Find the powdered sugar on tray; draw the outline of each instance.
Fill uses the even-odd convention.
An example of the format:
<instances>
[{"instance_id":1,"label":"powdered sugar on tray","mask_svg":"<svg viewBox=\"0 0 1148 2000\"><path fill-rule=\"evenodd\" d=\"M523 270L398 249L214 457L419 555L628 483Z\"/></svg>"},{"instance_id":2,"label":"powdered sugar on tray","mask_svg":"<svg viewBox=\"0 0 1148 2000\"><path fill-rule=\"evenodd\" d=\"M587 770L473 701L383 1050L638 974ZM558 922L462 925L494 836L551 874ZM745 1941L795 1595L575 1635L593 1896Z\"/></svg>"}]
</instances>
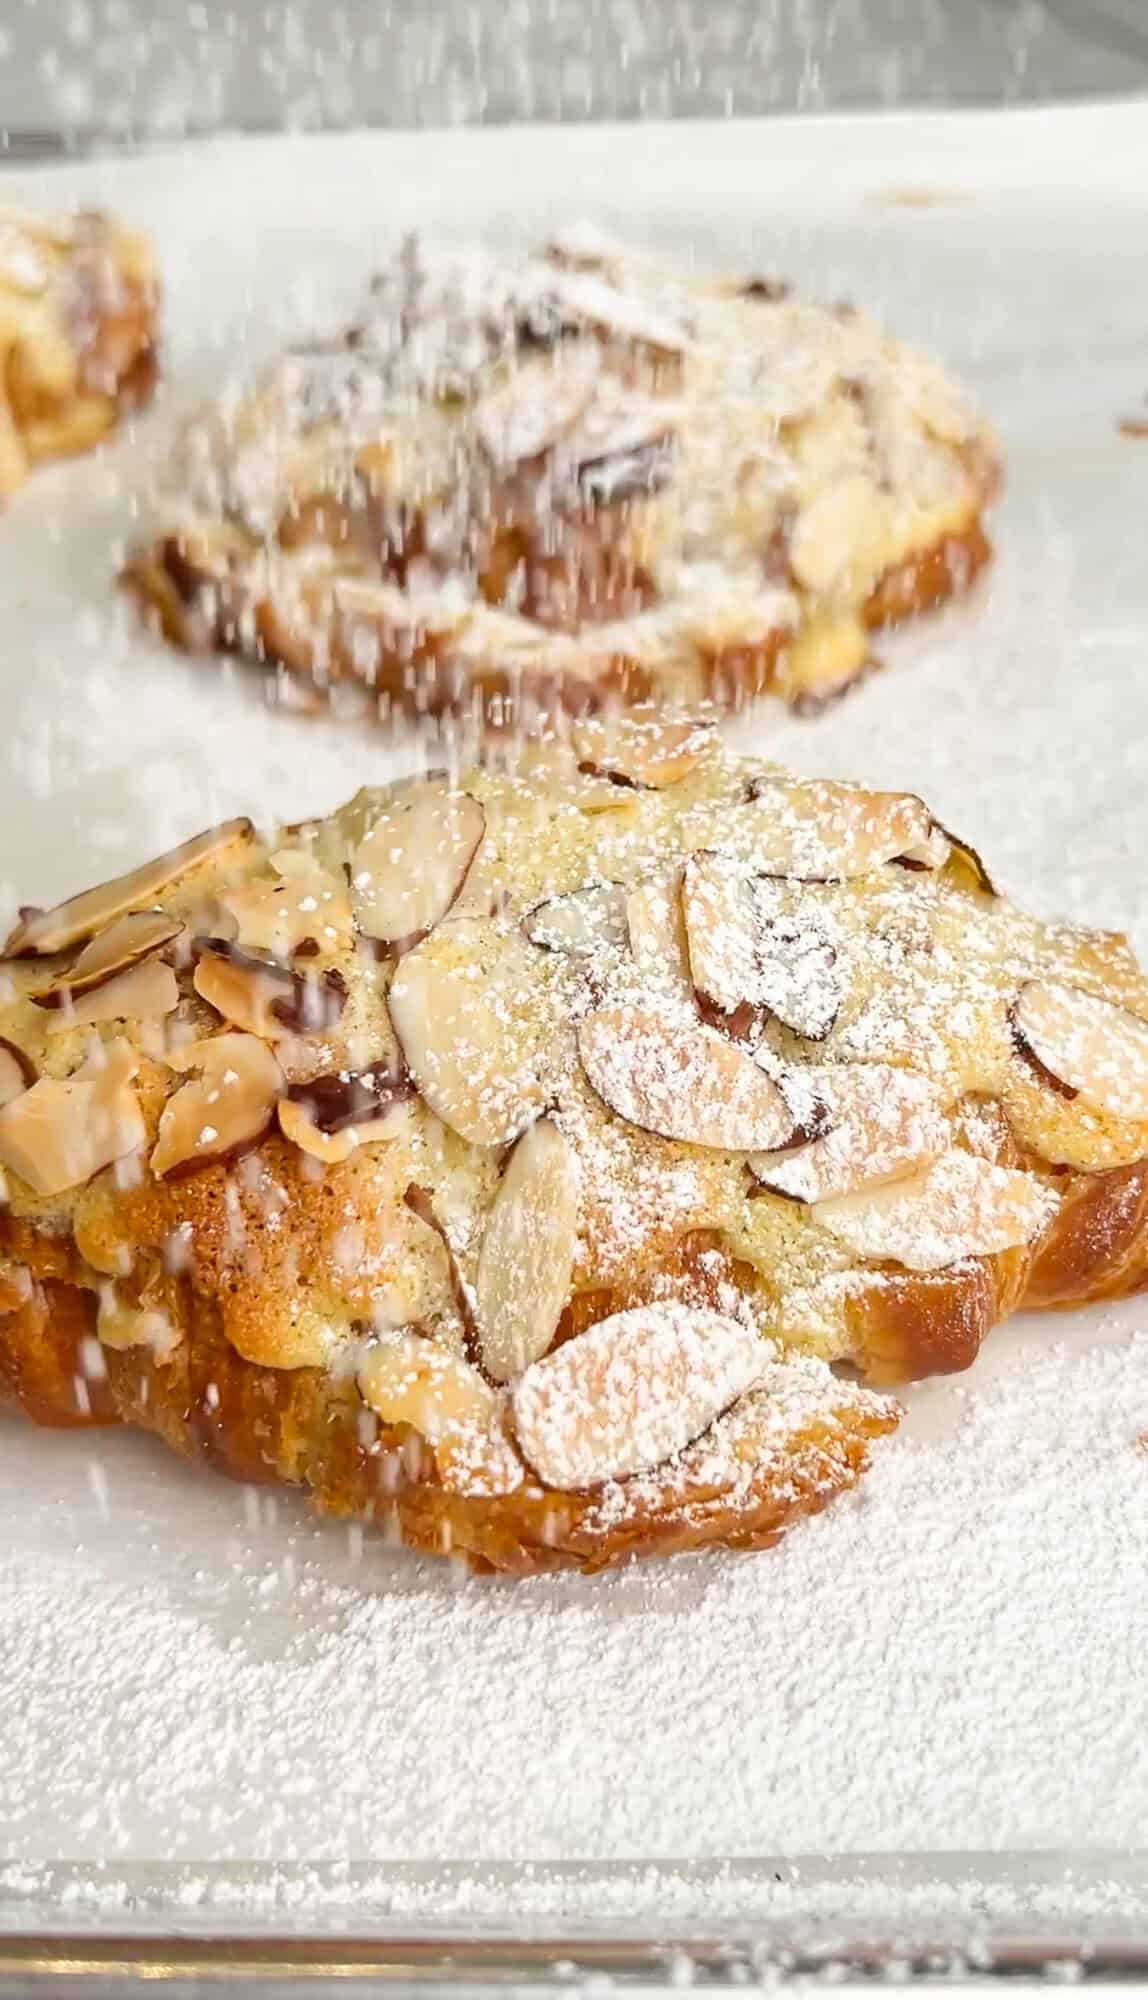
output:
<instances>
[{"instance_id":1,"label":"powdered sugar on tray","mask_svg":"<svg viewBox=\"0 0 1148 2000\"><path fill-rule=\"evenodd\" d=\"M1128 1307L1105 1328L1084 1320L1066 1341L1035 1320L996 1335L973 1382L915 1391L908 1431L881 1448L866 1486L767 1555L686 1559L597 1580L558 1578L501 1586L434 1571L357 1534L308 1524L302 1510L171 1469L141 1442L118 1438L101 1449L109 1512L97 1517L86 1475L92 1448L4 1426L0 1495L15 1529L0 1565L0 1857L15 1860L472 1862L660 1857L683 1861L779 1853L1121 1846L1141 1839L1148 1786L1147 1608L1148 1529L1148 1308ZM57 1496L33 1524L17 1507L36 1455L47 1452Z\"/></svg>"}]
</instances>

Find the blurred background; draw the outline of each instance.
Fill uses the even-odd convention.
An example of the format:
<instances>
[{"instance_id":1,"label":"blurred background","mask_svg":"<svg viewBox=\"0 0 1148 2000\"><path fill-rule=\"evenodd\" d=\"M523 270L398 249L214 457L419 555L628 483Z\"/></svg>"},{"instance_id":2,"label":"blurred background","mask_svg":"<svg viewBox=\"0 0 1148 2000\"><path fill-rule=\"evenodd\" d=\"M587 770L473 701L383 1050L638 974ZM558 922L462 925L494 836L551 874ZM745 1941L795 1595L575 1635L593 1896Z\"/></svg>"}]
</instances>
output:
<instances>
[{"instance_id":1,"label":"blurred background","mask_svg":"<svg viewBox=\"0 0 1148 2000\"><path fill-rule=\"evenodd\" d=\"M880 106L1013 103L1148 90L1148 0L276 0L0 0L0 144L15 158L103 139L121 141L223 127L254 129L735 115Z\"/></svg>"}]
</instances>

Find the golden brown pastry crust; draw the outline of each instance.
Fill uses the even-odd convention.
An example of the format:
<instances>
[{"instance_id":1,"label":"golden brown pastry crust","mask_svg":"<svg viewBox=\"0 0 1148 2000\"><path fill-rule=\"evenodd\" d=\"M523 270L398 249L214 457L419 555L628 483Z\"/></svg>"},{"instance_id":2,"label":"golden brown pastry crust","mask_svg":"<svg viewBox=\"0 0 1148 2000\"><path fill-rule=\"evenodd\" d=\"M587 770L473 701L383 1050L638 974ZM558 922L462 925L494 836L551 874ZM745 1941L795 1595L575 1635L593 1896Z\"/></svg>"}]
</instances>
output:
<instances>
[{"instance_id":1,"label":"golden brown pastry crust","mask_svg":"<svg viewBox=\"0 0 1148 2000\"><path fill-rule=\"evenodd\" d=\"M796 1521L820 1510L855 1483L867 1465L869 1444L896 1424L896 1406L842 1390L755 1465L751 1479L734 1493L701 1469L658 1490L646 1481L617 1519L603 1525L598 1494L548 1492L537 1484L503 1498L472 1498L447 1490L437 1476L434 1454L409 1427L386 1427L364 1440L361 1403L349 1384L340 1393L321 1370L274 1371L245 1362L223 1336L211 1307L187 1294L187 1333L173 1362L162 1364L145 1348L107 1354L107 1377L88 1385L80 1356L84 1343L96 1337L97 1313L94 1293L48 1280L13 1313L0 1315L0 1406L9 1402L40 1423L67 1427L127 1423L155 1433L179 1453L243 1481L301 1486L323 1512L371 1523L414 1549L464 1558L473 1569L521 1574L573 1567L595 1571L636 1556L669 1555L708 1545L747 1549L769 1547ZM76 1409L77 1382L89 1409Z\"/></svg>"},{"instance_id":2,"label":"golden brown pastry crust","mask_svg":"<svg viewBox=\"0 0 1148 2000\"><path fill-rule=\"evenodd\" d=\"M939 368L885 337L862 316L797 303L784 287L760 290L668 271L614 246L570 264L558 247L515 266L424 261L410 245L378 282L371 308L342 338L296 350L231 409L208 412L190 428L159 505L155 533L131 555L124 580L166 639L189 650L236 654L285 677L294 705L323 706L334 688L369 716L463 717L496 729L532 727L555 714L587 714L619 701L736 706L769 691L805 712L840 696L871 664L867 634L931 608L969 587L991 555L983 518L1001 477L997 447Z\"/></svg>"},{"instance_id":3,"label":"golden brown pastry crust","mask_svg":"<svg viewBox=\"0 0 1148 2000\"><path fill-rule=\"evenodd\" d=\"M0 208L0 499L15 490L36 462L89 449L112 432L122 416L150 400L157 376L158 283L149 244L99 212L87 211L54 223Z\"/></svg>"}]
</instances>

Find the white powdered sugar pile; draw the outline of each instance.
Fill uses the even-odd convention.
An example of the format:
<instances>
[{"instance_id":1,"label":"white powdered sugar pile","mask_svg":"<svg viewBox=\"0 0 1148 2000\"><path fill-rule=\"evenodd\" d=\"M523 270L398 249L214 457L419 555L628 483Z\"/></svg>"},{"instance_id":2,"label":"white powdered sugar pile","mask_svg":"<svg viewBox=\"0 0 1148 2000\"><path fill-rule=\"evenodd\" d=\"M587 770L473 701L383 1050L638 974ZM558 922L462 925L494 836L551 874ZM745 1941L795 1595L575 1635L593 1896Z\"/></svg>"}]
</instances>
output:
<instances>
[{"instance_id":1,"label":"white powdered sugar pile","mask_svg":"<svg viewBox=\"0 0 1148 2000\"><path fill-rule=\"evenodd\" d=\"M1106 1323L1029 1321L995 1335L974 1378L916 1390L908 1430L878 1445L862 1488L767 1554L680 1559L603 1577L488 1583L390 1551L369 1534L307 1524L302 1508L244 1493L159 1459L142 1440L45 1439L4 1423L0 1494L10 1526L0 1577L0 1858L12 1862L461 1862L733 1859L774 1854L1121 1847L1141 1841L1148 1796L1148 1598L1148 1455L1148 1307L1128 1306ZM20 1494L39 1453L57 1498L32 1516Z\"/></svg>"}]
</instances>

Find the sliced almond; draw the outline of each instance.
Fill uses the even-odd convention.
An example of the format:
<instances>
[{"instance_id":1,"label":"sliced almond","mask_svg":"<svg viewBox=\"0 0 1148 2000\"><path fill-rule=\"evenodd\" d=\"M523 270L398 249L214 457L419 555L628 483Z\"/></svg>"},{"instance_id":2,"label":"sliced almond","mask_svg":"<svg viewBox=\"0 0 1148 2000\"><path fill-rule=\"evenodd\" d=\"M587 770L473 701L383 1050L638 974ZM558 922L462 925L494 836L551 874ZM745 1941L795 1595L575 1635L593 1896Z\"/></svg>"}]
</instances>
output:
<instances>
[{"instance_id":1,"label":"sliced almond","mask_svg":"<svg viewBox=\"0 0 1148 2000\"><path fill-rule=\"evenodd\" d=\"M952 1149L923 1172L876 1189L818 1202L812 1210L813 1219L859 1256L875 1260L890 1260L916 1271L935 1271L969 1258L994 1255L1031 1242L1049 1222L1057 1207L1057 1196L1032 1175L999 1166L964 1151Z\"/></svg>"},{"instance_id":2,"label":"sliced almond","mask_svg":"<svg viewBox=\"0 0 1148 2000\"><path fill-rule=\"evenodd\" d=\"M389 993L390 1016L408 1068L427 1104L450 1128L475 1146L499 1146L514 1140L544 1107L543 1065L547 1027L538 1015L538 958L521 935L503 932L485 919L458 918L440 926L401 960Z\"/></svg>"},{"instance_id":3,"label":"sliced almond","mask_svg":"<svg viewBox=\"0 0 1148 2000\"><path fill-rule=\"evenodd\" d=\"M85 1183L115 1161L141 1149L147 1137L133 1082L137 1060L124 1042L100 1050L100 1068L91 1063L67 1079L42 1078L0 1109L0 1164L17 1174L38 1195L50 1197Z\"/></svg>"},{"instance_id":4,"label":"sliced almond","mask_svg":"<svg viewBox=\"0 0 1148 2000\"><path fill-rule=\"evenodd\" d=\"M948 861L954 846L937 821L933 820L927 837L897 857L899 865L909 870L921 872L934 872L944 867Z\"/></svg>"},{"instance_id":5,"label":"sliced almond","mask_svg":"<svg viewBox=\"0 0 1148 2000\"><path fill-rule=\"evenodd\" d=\"M584 344L558 353L561 358L557 366L548 359L514 367L507 381L480 397L472 412L477 439L495 466L507 468L536 457L558 445L592 400L600 366L597 350Z\"/></svg>"},{"instance_id":6,"label":"sliced almond","mask_svg":"<svg viewBox=\"0 0 1148 2000\"><path fill-rule=\"evenodd\" d=\"M39 1006L45 1008L66 1007L88 991L118 977L178 937L183 926L162 910L132 912L116 919L92 939L71 964L48 988L29 996Z\"/></svg>"},{"instance_id":7,"label":"sliced almond","mask_svg":"<svg viewBox=\"0 0 1148 2000\"><path fill-rule=\"evenodd\" d=\"M933 827L932 818L922 801L914 795L870 791L826 780L809 782L754 780L748 805L752 831L750 853L756 871L805 881L833 881L857 878L905 854L927 850Z\"/></svg>"},{"instance_id":8,"label":"sliced almond","mask_svg":"<svg viewBox=\"0 0 1148 2000\"><path fill-rule=\"evenodd\" d=\"M588 719L575 723L571 737L581 771L597 776L605 776L617 784L638 789L662 790L686 778L713 749L717 739L712 727L691 718L665 719L652 712L635 709L624 715Z\"/></svg>"},{"instance_id":9,"label":"sliced almond","mask_svg":"<svg viewBox=\"0 0 1148 2000\"><path fill-rule=\"evenodd\" d=\"M943 1155L951 1142L936 1086L924 1075L884 1063L803 1066L801 1073L825 1108L830 1123L828 1132L794 1151L753 1155L748 1163L758 1182L769 1191L807 1203L820 1202L906 1176Z\"/></svg>"},{"instance_id":10,"label":"sliced almond","mask_svg":"<svg viewBox=\"0 0 1148 2000\"><path fill-rule=\"evenodd\" d=\"M301 944L312 940L322 951L330 952L350 944L354 929L349 895L345 884L299 850L287 850L275 859L285 863L280 879L257 878L224 893L219 899L222 908L235 920L237 942L243 949L269 952L281 959L290 956ZM300 868L286 865L287 855L303 864Z\"/></svg>"},{"instance_id":11,"label":"sliced almond","mask_svg":"<svg viewBox=\"0 0 1148 2000\"><path fill-rule=\"evenodd\" d=\"M37 1082L37 1071L30 1057L16 1044L0 1036L0 1108L12 1101Z\"/></svg>"},{"instance_id":12,"label":"sliced almond","mask_svg":"<svg viewBox=\"0 0 1148 2000\"><path fill-rule=\"evenodd\" d=\"M499 1382L507 1382L547 1351L568 1297L577 1241L578 1179L574 1154L562 1131L546 1116L530 1127L517 1142L500 1184L485 1228L476 1279L476 1309L483 1364L487 1374Z\"/></svg>"},{"instance_id":13,"label":"sliced almond","mask_svg":"<svg viewBox=\"0 0 1148 2000\"><path fill-rule=\"evenodd\" d=\"M436 780L404 789L388 803L353 853L350 866L355 915L362 932L394 948L410 949L443 920L459 895L485 832L485 812L479 801Z\"/></svg>"},{"instance_id":14,"label":"sliced almond","mask_svg":"<svg viewBox=\"0 0 1148 2000\"><path fill-rule=\"evenodd\" d=\"M766 1372L774 1350L751 1328L723 1314L667 1301L632 1309L607 1318L528 1368L510 1392L515 1429L524 1456L547 1485L563 1490L592 1487L661 1465L699 1436Z\"/></svg>"},{"instance_id":15,"label":"sliced almond","mask_svg":"<svg viewBox=\"0 0 1148 2000\"><path fill-rule=\"evenodd\" d=\"M68 1032L77 1027L110 1020L154 1020L171 1013L179 1003L180 993L176 976L170 966L153 957L145 959L112 977L89 988L69 1005L54 1008L48 1019L48 1033Z\"/></svg>"},{"instance_id":16,"label":"sliced almond","mask_svg":"<svg viewBox=\"0 0 1148 2000\"><path fill-rule=\"evenodd\" d=\"M168 1064L181 1071L195 1071L199 1074L176 1090L160 1114L157 1142L150 1161L153 1172L162 1179L181 1178L235 1156L260 1139L272 1123L276 1105L285 1087L278 1060L263 1040L246 1033L223 1033L170 1051Z\"/></svg>"},{"instance_id":17,"label":"sliced almond","mask_svg":"<svg viewBox=\"0 0 1148 2000\"><path fill-rule=\"evenodd\" d=\"M492 1498L514 1492L522 1483L523 1469L501 1425L501 1400L474 1367L442 1345L414 1332L400 1331L369 1345L358 1368L358 1386L365 1402L386 1425L408 1425L431 1445L443 1484L455 1492Z\"/></svg>"},{"instance_id":18,"label":"sliced almond","mask_svg":"<svg viewBox=\"0 0 1148 2000\"><path fill-rule=\"evenodd\" d=\"M346 984L338 971L300 972L273 959L246 953L224 939L213 939L199 942L193 982L196 992L229 1022L251 1034L273 1040L296 1034L322 1033L338 1022L346 1002Z\"/></svg>"},{"instance_id":19,"label":"sliced almond","mask_svg":"<svg viewBox=\"0 0 1148 2000\"><path fill-rule=\"evenodd\" d=\"M332 1133L326 1132L313 1118L307 1103L283 1098L278 1103L278 1119L283 1135L305 1153L330 1165L341 1164L362 1147L393 1140L409 1129L409 1105L405 1102L396 1102L380 1113Z\"/></svg>"},{"instance_id":20,"label":"sliced almond","mask_svg":"<svg viewBox=\"0 0 1148 2000\"><path fill-rule=\"evenodd\" d=\"M81 894L45 912L34 914L17 924L5 943L5 954L12 956L46 955L61 951L88 937L124 913L155 898L183 877L209 864L217 868L239 861L256 837L251 820L238 817L206 831L136 869Z\"/></svg>"},{"instance_id":21,"label":"sliced almond","mask_svg":"<svg viewBox=\"0 0 1148 2000\"><path fill-rule=\"evenodd\" d=\"M627 941L625 890L618 884L604 882L552 898L534 907L523 920L523 928L528 938L543 949L576 957L593 957L603 950L624 946Z\"/></svg>"},{"instance_id":22,"label":"sliced almond","mask_svg":"<svg viewBox=\"0 0 1148 2000\"><path fill-rule=\"evenodd\" d=\"M672 986L684 992L691 991L688 946L682 904L682 869L675 869L664 875L653 876L635 886L626 897L626 919L631 955L639 970L652 977L666 977Z\"/></svg>"},{"instance_id":23,"label":"sliced almond","mask_svg":"<svg viewBox=\"0 0 1148 2000\"><path fill-rule=\"evenodd\" d=\"M726 857L706 854L692 856L685 867L682 896L692 979L697 992L728 1014L745 1005L768 1009L778 1020L806 1039L823 1040L831 1030L842 1002L843 984L836 951L819 920L807 920L782 906L776 882L750 878Z\"/></svg>"},{"instance_id":24,"label":"sliced almond","mask_svg":"<svg viewBox=\"0 0 1148 2000\"><path fill-rule=\"evenodd\" d=\"M677 1025L631 1005L601 1009L583 1019L578 1031L579 1054L589 1082L604 1102L626 1120L662 1137L729 1151L775 1150L793 1141L796 1120L780 1088L745 1050L709 1028Z\"/></svg>"},{"instance_id":25,"label":"sliced almond","mask_svg":"<svg viewBox=\"0 0 1148 2000\"><path fill-rule=\"evenodd\" d=\"M363 1072L346 1071L319 1076L290 1086L277 1111L283 1134L308 1154L330 1164L339 1164L361 1146L391 1140L407 1129L413 1086L405 1076L382 1068Z\"/></svg>"},{"instance_id":26,"label":"sliced almond","mask_svg":"<svg viewBox=\"0 0 1148 2000\"><path fill-rule=\"evenodd\" d=\"M1137 1121L1148 1120L1148 1021L1121 1006L1068 985L1033 980L1021 987L1010 1016L1014 1037L1022 1053L1037 1065L1054 1087L1065 1094L1075 1095L1112 1118Z\"/></svg>"},{"instance_id":27,"label":"sliced almond","mask_svg":"<svg viewBox=\"0 0 1148 2000\"><path fill-rule=\"evenodd\" d=\"M687 352L690 344L685 330L673 319L646 306L643 301L588 272L559 270L553 276L547 292L563 313L585 323L604 339L647 347L655 356L676 357Z\"/></svg>"}]
</instances>

